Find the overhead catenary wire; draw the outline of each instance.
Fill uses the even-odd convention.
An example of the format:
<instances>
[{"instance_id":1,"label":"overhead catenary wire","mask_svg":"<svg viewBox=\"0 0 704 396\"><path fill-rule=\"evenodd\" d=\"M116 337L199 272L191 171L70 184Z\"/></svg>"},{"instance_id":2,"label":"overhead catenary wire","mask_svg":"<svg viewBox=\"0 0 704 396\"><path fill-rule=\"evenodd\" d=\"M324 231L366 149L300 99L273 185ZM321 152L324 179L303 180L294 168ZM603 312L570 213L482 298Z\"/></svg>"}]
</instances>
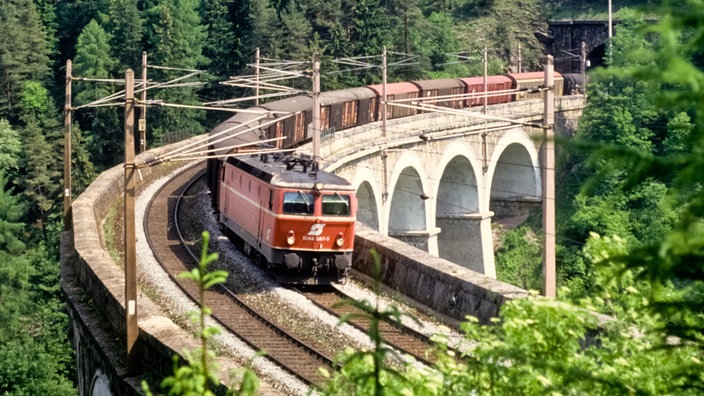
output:
<instances>
[{"instance_id":1,"label":"overhead catenary wire","mask_svg":"<svg viewBox=\"0 0 704 396\"><path fill-rule=\"evenodd\" d=\"M527 126L539 128L543 128L543 124L532 123L528 123L521 121L517 121L513 119L489 115L477 112L465 111L452 109L445 107L428 104L413 104L413 101L411 105L401 103L397 101L390 101L386 104L393 106L413 109L418 110L433 110L433 112L444 114L464 116L493 121L505 122L514 125Z\"/></svg>"},{"instance_id":2,"label":"overhead catenary wire","mask_svg":"<svg viewBox=\"0 0 704 396\"><path fill-rule=\"evenodd\" d=\"M219 132L215 133L184 146L158 156L156 159L163 162L182 155L192 155L194 151L210 145L216 144L252 131L256 129L261 129L292 116L292 114L288 114L251 127L246 127L252 123L256 123L272 114L267 113L262 116L249 121L245 124L238 124ZM204 150L201 152L212 152L226 150L233 148L240 148L243 144L239 144L211 150ZM281 140L278 138L263 140L246 143L253 146L271 141ZM239 128L247 128L232 134L228 133Z\"/></svg>"}]
</instances>

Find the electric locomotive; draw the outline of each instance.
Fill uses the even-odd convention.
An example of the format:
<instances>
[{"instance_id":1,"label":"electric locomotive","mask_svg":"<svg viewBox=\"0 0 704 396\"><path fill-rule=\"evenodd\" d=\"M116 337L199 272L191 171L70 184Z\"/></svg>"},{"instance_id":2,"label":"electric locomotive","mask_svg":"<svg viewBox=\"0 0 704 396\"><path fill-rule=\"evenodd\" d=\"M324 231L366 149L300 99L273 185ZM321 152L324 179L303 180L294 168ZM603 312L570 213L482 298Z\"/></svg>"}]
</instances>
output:
<instances>
[{"instance_id":1,"label":"electric locomotive","mask_svg":"<svg viewBox=\"0 0 704 396\"><path fill-rule=\"evenodd\" d=\"M355 190L348 181L334 174L317 169L317 163L304 156L262 155L231 157L221 163L218 203L220 221L229 237L243 248L244 252L269 269L271 274L283 283L300 284L329 284L333 282L344 283L351 268L357 205Z\"/></svg>"}]
</instances>

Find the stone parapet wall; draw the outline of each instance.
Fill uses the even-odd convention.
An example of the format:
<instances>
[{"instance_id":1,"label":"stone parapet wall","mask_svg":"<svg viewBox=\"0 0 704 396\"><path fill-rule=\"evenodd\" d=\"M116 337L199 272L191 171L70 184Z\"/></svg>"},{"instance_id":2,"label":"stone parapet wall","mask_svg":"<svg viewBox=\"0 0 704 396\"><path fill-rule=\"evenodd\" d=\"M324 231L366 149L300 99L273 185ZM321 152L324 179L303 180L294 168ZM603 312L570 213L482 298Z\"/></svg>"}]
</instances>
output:
<instances>
[{"instance_id":1,"label":"stone parapet wall","mask_svg":"<svg viewBox=\"0 0 704 396\"><path fill-rule=\"evenodd\" d=\"M414 300L423 306L443 315L452 322L463 321L468 314L485 323L498 315L500 307L508 300L516 298L523 298L529 295L527 291L491 278L430 254L358 224L355 239L355 255L353 259L353 268L368 277L373 278L374 270L374 261L371 251L376 251L380 259L381 268L380 279L385 286Z\"/></svg>"},{"instance_id":2,"label":"stone parapet wall","mask_svg":"<svg viewBox=\"0 0 704 396\"><path fill-rule=\"evenodd\" d=\"M67 301L74 335L73 340L77 355L77 359L80 394L91 394L97 378L103 377L113 395L141 395L140 376L129 377L125 368L126 343L123 338L126 332L124 268L114 262L107 249L103 225L110 209L124 197L124 166L121 164L104 172L73 202L71 210L73 234L65 231L62 235L61 282ZM193 337L174 323L147 297L141 291L138 298L140 335L137 343L142 360L139 364L157 379L172 373L172 356L179 354L185 349L194 350L198 345ZM137 164L162 153L173 150L203 138L202 135L174 144L146 152L135 159ZM139 179L148 179L154 168L146 167L139 170Z\"/></svg>"}]
</instances>

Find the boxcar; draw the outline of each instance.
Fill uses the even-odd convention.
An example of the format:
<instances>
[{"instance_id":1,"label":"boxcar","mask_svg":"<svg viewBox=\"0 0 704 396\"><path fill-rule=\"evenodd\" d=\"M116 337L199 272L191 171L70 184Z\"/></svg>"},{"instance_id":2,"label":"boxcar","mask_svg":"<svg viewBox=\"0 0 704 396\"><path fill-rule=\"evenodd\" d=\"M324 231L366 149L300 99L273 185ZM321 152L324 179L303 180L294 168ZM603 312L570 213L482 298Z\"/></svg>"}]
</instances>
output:
<instances>
[{"instance_id":1,"label":"boxcar","mask_svg":"<svg viewBox=\"0 0 704 396\"><path fill-rule=\"evenodd\" d=\"M342 90L330 91L321 93L320 97L321 105L321 129L341 130L374 121L378 103L375 92L365 87L358 87Z\"/></svg>"},{"instance_id":2,"label":"boxcar","mask_svg":"<svg viewBox=\"0 0 704 396\"><path fill-rule=\"evenodd\" d=\"M292 113L292 116L286 118L273 124L266 129L268 138L284 137L286 138L275 143L277 148L287 148L294 147L309 138L308 133L308 126L312 121L312 116L313 98L308 95L299 95L295 96L260 105L262 107L271 111Z\"/></svg>"},{"instance_id":3,"label":"boxcar","mask_svg":"<svg viewBox=\"0 0 704 396\"><path fill-rule=\"evenodd\" d=\"M420 89L416 85L409 82L398 82L396 83L390 83L386 85L386 91L387 101L402 101L403 104L410 105L412 100L418 97ZM408 116L417 114L416 110L412 108L396 106L387 106L387 117L388 119ZM383 88L382 84L377 84L375 85L368 86L369 89L373 90L378 97L379 101L383 100ZM378 106L377 120L382 120L382 105Z\"/></svg>"},{"instance_id":4,"label":"boxcar","mask_svg":"<svg viewBox=\"0 0 704 396\"><path fill-rule=\"evenodd\" d=\"M486 80L487 84L487 105L490 105L509 102L513 100L513 94L509 92L514 87L514 81L507 76L500 75L498 76L487 76ZM465 84L468 97L466 101L466 107L470 107L483 105L484 101L484 76L480 77L459 78Z\"/></svg>"},{"instance_id":5,"label":"boxcar","mask_svg":"<svg viewBox=\"0 0 704 396\"><path fill-rule=\"evenodd\" d=\"M448 96L453 95L457 96L466 93L466 86L459 79L437 79L435 80L425 80L413 81L412 83L420 89L419 96L421 98L436 98L431 100L423 100L424 103L451 108L460 108L464 107L461 99L457 98L451 98Z\"/></svg>"},{"instance_id":6,"label":"boxcar","mask_svg":"<svg viewBox=\"0 0 704 396\"><path fill-rule=\"evenodd\" d=\"M536 99L543 98L543 92L529 92L529 90L542 86L545 81L545 75L543 71L537 72L515 73L506 75L514 81L514 88L519 91L515 94L515 100L532 99ZM554 96L563 96L563 78L561 74L555 71L554 76Z\"/></svg>"}]
</instances>

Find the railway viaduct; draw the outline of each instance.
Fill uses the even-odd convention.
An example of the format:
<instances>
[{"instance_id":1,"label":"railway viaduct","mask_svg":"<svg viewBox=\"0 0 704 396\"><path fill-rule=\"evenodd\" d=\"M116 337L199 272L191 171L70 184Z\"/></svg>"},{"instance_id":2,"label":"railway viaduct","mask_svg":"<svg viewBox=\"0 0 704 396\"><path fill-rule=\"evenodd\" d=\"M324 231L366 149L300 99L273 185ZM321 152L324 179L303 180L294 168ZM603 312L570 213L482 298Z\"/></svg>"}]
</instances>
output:
<instances>
[{"instance_id":1,"label":"railway viaduct","mask_svg":"<svg viewBox=\"0 0 704 396\"><path fill-rule=\"evenodd\" d=\"M507 300L528 296L528 292L494 279L492 246L490 229L492 218L518 213L521 206L538 204L541 193L538 129L504 125L498 121L484 121L472 117L426 113L409 118L388 121L385 138L380 138L380 122L322 138L322 154L328 160L322 165L347 177L359 188L360 220L369 227L360 226L355 239L356 251L353 267L362 273L371 274L370 250L378 251L382 261L382 280L387 287L404 294L448 321L460 321L471 314L484 322L497 315L500 307ZM198 343L192 333L173 322L146 290L138 293L140 362L151 372L134 374L127 371L125 353L126 341L124 269L110 255L104 223L122 197L124 189L124 168L120 165L101 174L71 206L72 230L62 232L61 261L61 284L66 295L77 364L80 393L96 395L135 395L141 393L140 380L147 374L155 378L172 373L171 357L196 348ZM524 122L541 122L543 110L542 100L538 99L488 107L491 114ZM556 134L570 133L580 115L584 97L558 97L555 104ZM142 160L191 142L184 141L145 153ZM219 358L222 379L234 365L228 358ZM149 179L153 168L143 168L140 178ZM277 394L276 390L263 384L262 394Z\"/></svg>"},{"instance_id":2,"label":"railway viaduct","mask_svg":"<svg viewBox=\"0 0 704 396\"><path fill-rule=\"evenodd\" d=\"M542 129L521 126L520 123L541 124L543 117L543 100L535 99L489 107L489 115L511 120L515 123L477 118L478 110L464 114L427 113L408 118L389 120L385 138L380 139L379 125L370 125L344 131L322 139L321 152L327 169L344 176L354 184L358 192L358 220L383 234L400 240L436 256L491 277L495 277L493 246L491 227L492 218L520 217L541 204L542 186L539 152L542 141ZM584 96L557 97L556 106L557 134L569 134L579 116L584 102Z\"/></svg>"}]
</instances>

